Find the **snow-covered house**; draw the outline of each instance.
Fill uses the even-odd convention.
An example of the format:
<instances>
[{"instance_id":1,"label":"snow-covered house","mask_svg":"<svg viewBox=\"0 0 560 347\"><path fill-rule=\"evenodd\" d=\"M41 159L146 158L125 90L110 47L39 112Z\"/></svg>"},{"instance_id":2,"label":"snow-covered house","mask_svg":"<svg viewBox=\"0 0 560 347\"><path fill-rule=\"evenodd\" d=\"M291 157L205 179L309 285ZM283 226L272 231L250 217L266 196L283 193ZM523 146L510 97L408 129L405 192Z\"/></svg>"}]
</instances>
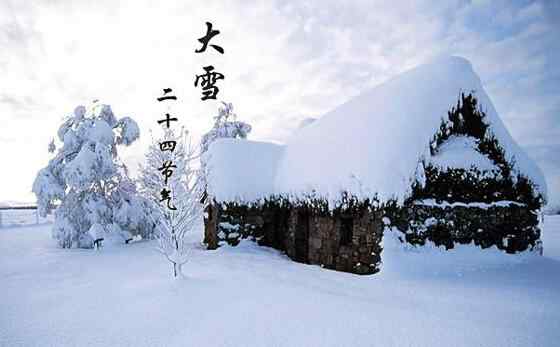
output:
<instances>
[{"instance_id":1,"label":"snow-covered house","mask_svg":"<svg viewBox=\"0 0 560 347\"><path fill-rule=\"evenodd\" d=\"M384 228L395 227L402 232L402 240L414 244L424 244L427 240L451 249L455 242L474 243L483 247L496 246L509 252L529 250L539 245L538 212L546 198L546 185L541 171L516 143L504 126L469 62L459 56L439 59L411 70L348 101L314 122L299 129L284 145L230 139L215 141L208 151L208 188L212 203L207 210L205 240L212 249L222 240L235 245L240 238L253 237L263 244L283 250L294 260L356 273L373 273L378 271L381 258L381 240Z\"/></svg>"}]
</instances>

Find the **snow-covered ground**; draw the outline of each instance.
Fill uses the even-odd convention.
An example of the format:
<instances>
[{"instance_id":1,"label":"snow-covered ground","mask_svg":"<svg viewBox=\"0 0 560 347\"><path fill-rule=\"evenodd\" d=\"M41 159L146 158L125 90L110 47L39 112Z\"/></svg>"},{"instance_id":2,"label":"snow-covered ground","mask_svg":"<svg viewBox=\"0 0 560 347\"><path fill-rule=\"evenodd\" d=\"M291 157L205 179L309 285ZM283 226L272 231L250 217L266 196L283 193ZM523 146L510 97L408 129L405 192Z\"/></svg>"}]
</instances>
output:
<instances>
[{"instance_id":1,"label":"snow-covered ground","mask_svg":"<svg viewBox=\"0 0 560 347\"><path fill-rule=\"evenodd\" d=\"M47 215L47 217L43 217L38 214L37 210L31 210L11 209L9 210L0 210L0 228L4 227L24 225L45 223L53 221L54 217L53 215Z\"/></svg>"},{"instance_id":2,"label":"snow-covered ground","mask_svg":"<svg viewBox=\"0 0 560 347\"><path fill-rule=\"evenodd\" d=\"M100 251L58 249L49 235L50 225L43 225L0 229L0 346L509 346L558 346L560 342L560 216L550 216L545 219L544 257L532 255L509 255L493 250L481 250L467 245L448 253L436 249L404 250L391 236L384 239L383 272L370 276L357 276L293 262L279 252L246 241L237 247L223 247L215 251L205 251L199 245L200 233L191 235L191 260L185 267L186 279L172 280L170 265L155 251L153 242L140 242L125 246L108 246Z\"/></svg>"}]
</instances>

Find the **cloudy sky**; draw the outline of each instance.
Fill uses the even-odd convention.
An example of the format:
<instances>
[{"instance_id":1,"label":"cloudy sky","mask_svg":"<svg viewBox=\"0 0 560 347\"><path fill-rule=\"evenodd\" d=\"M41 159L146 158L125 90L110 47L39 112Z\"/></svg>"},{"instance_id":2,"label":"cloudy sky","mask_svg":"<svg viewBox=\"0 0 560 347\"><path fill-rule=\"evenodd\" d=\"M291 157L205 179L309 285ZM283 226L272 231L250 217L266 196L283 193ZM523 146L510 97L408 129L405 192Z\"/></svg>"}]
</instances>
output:
<instances>
[{"instance_id":1,"label":"cloudy sky","mask_svg":"<svg viewBox=\"0 0 560 347\"><path fill-rule=\"evenodd\" d=\"M560 43L560 2L502 1L314 1L101 1L60 0L44 1L0 0L0 156L2 163L0 174L0 200L34 200L30 190L36 172L48 162L47 144L54 135L61 119L76 106L97 99L112 105L117 116L133 116L140 124L142 131L157 127L159 112L155 99L164 87L172 87L179 99L181 121L197 136L211 126L218 102L200 100L200 90L193 86L194 76L202 72L201 67L210 64L227 77L219 83L221 99L233 102L239 117L253 125L252 139L282 142L306 117L318 117L335 106L409 68L444 54L460 55L470 60L511 133L545 171L553 201L560 202ZM222 32L211 41L225 48L223 56L211 49L204 54L193 53L199 46L197 39L204 34L206 20ZM149 137L145 135L144 140L123 152L131 162L140 156Z\"/></svg>"}]
</instances>

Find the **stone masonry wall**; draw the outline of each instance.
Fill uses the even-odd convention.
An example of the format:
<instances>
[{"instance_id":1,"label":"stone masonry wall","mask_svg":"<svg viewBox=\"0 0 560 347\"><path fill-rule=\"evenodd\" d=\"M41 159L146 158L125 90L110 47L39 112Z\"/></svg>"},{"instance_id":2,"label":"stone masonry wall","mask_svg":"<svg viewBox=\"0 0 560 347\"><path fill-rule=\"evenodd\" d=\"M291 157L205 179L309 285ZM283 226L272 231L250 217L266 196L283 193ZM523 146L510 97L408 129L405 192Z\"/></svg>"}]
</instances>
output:
<instances>
[{"instance_id":1,"label":"stone masonry wall","mask_svg":"<svg viewBox=\"0 0 560 347\"><path fill-rule=\"evenodd\" d=\"M381 261L380 255L382 249L380 245L382 236L383 226L381 220L381 213L368 212L361 216L353 216L352 221L352 234L351 243L344 245L341 244L341 219L336 217L314 216L310 219L309 238L309 263L314 264L319 264L327 268L336 270L361 274L368 274L378 272Z\"/></svg>"},{"instance_id":2,"label":"stone masonry wall","mask_svg":"<svg viewBox=\"0 0 560 347\"><path fill-rule=\"evenodd\" d=\"M209 219L205 226L205 239L213 239L207 235L214 233L218 243L223 244L237 245L241 239L251 239L263 245L275 248L284 251L291 259L301 262L319 265L331 269L359 274L371 274L379 271L381 260L381 241L383 228L381 211L368 211L357 214L343 216L352 220L352 237L347 244L341 245L341 216L314 212L309 208L284 205L251 206L228 203L210 205L216 219Z\"/></svg>"},{"instance_id":3,"label":"stone masonry wall","mask_svg":"<svg viewBox=\"0 0 560 347\"><path fill-rule=\"evenodd\" d=\"M306 207L295 207L288 204L274 204L250 206L231 203L210 205L205 225L205 241L211 249L221 244L237 245L241 239L251 239L263 245L284 251L292 260L318 265L331 269L359 274L371 274L379 271L381 262L383 224L382 217L389 217L390 224L403 232L403 241L415 245L423 245L428 241L450 249L457 243L473 243L483 248L494 246L509 253L540 249L541 245L537 214L523 204L515 203L506 206L498 204L423 204L419 202L412 202L403 207L376 209L356 209L350 214L339 211L334 213L321 213ZM343 220L351 223L351 238L343 239Z\"/></svg>"},{"instance_id":4,"label":"stone masonry wall","mask_svg":"<svg viewBox=\"0 0 560 347\"><path fill-rule=\"evenodd\" d=\"M443 245L448 249L453 248L455 243L467 244L472 242L483 248L494 246L509 253L515 253L540 247L540 230L538 226L538 215L524 205L512 204L507 206L491 205L480 207L466 205L452 206L448 204L436 205L412 204L398 211L388 214L392 224L404 232L406 242L416 245L422 245L429 240L439 246Z\"/></svg>"}]
</instances>

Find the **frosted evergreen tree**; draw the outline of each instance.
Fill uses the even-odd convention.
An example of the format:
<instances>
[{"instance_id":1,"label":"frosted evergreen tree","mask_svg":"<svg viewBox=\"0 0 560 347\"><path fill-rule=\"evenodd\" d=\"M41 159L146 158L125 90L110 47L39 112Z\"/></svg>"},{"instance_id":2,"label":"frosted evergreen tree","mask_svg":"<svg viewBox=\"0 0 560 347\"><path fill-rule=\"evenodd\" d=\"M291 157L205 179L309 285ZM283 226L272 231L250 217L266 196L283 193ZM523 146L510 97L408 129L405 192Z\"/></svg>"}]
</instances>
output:
<instances>
[{"instance_id":1,"label":"frosted evergreen tree","mask_svg":"<svg viewBox=\"0 0 560 347\"><path fill-rule=\"evenodd\" d=\"M193 228L199 227L202 221L202 211L203 207L200 202L202 192L198 178L198 172L193 165L197 157L193 148L190 143L188 132L182 129L178 135L168 128L160 141L153 140L146 155L146 163L140 167L139 183L142 194L151 201L156 214L158 249L173 266L174 278L182 274L182 266L187 260L188 250L186 237ZM173 172L166 176L164 171L166 166Z\"/></svg>"},{"instance_id":2,"label":"frosted evergreen tree","mask_svg":"<svg viewBox=\"0 0 560 347\"><path fill-rule=\"evenodd\" d=\"M61 145L57 152L54 140L49 145L49 151L55 155L44 169L39 171L33 185L33 191L37 197L39 213L43 216L55 210L54 217L53 236L63 248L78 247L91 249L96 239L102 239L105 233L121 237L126 242L134 235L149 237L155 227L149 217L149 203L138 194L134 184L129 177L125 166L118 157L117 149L119 145L129 146L139 137L139 129L135 121L130 117L116 118L110 106L95 102L87 109L83 106L77 106L73 113L64 120L57 133Z\"/></svg>"},{"instance_id":3,"label":"frosted evergreen tree","mask_svg":"<svg viewBox=\"0 0 560 347\"><path fill-rule=\"evenodd\" d=\"M206 180L209 168L206 166L207 159L205 155L211 143L220 138L235 138L246 139L252 128L248 123L237 120L237 116L234 112L233 104L231 103L222 102L222 106L218 110L218 115L214 117L214 127L201 138L201 165L200 186L207 187Z\"/></svg>"},{"instance_id":4,"label":"frosted evergreen tree","mask_svg":"<svg viewBox=\"0 0 560 347\"><path fill-rule=\"evenodd\" d=\"M215 120L213 128L202 137L201 146L201 152L204 153L208 150L210 144L218 138L237 138L246 139L252 128L249 124L238 120L236 115L233 110L233 104L222 102L223 106L219 108L218 115L213 119Z\"/></svg>"},{"instance_id":5,"label":"frosted evergreen tree","mask_svg":"<svg viewBox=\"0 0 560 347\"><path fill-rule=\"evenodd\" d=\"M209 194L208 190L207 179L210 169L207 164L208 158L207 152L211 143L220 138L235 138L246 139L252 128L248 123L237 120L237 116L234 112L234 108L232 103L222 102L222 106L218 110L218 115L214 117L214 124L211 130L204 134L201 140L201 156L200 160L201 172L199 176L199 184L203 189L203 197L201 201L205 204L209 203L210 199L208 199ZM205 236L204 243L209 243L210 241Z\"/></svg>"}]
</instances>

